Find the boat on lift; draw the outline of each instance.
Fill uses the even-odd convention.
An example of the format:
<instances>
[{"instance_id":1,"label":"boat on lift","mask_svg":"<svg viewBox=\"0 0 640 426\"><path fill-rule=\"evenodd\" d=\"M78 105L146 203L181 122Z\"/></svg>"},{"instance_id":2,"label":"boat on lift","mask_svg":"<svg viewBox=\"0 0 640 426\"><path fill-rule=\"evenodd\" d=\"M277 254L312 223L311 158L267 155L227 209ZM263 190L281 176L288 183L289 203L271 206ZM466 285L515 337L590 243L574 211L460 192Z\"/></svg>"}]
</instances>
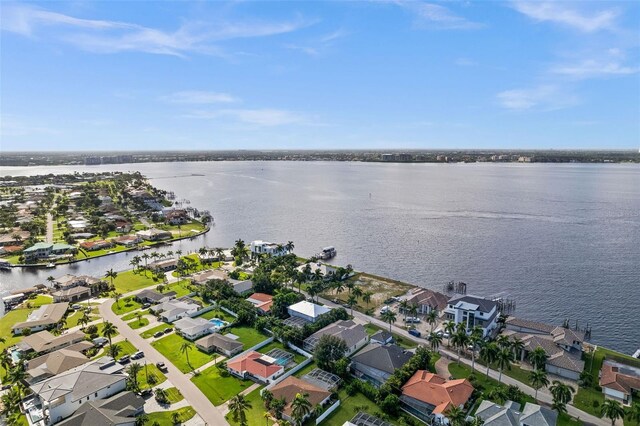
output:
<instances>
[{"instance_id":1,"label":"boat on lift","mask_svg":"<svg viewBox=\"0 0 640 426\"><path fill-rule=\"evenodd\" d=\"M336 256L337 255L337 251L334 246L329 246L324 248L323 248L321 252L317 255L318 258L322 260L328 260Z\"/></svg>"}]
</instances>

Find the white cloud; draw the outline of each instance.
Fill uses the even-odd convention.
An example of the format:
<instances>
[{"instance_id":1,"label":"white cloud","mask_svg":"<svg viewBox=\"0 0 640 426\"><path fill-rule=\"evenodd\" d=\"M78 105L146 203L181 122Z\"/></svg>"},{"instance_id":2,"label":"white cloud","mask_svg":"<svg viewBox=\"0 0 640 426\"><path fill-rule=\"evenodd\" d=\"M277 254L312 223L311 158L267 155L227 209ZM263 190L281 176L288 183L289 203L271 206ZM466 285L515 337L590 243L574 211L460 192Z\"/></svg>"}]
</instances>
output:
<instances>
[{"instance_id":1,"label":"white cloud","mask_svg":"<svg viewBox=\"0 0 640 426\"><path fill-rule=\"evenodd\" d=\"M261 37L293 32L310 24L299 18L289 22L274 23L270 22L226 22L215 25L210 23L185 23L173 32L125 22L83 19L22 5L4 6L0 25L2 30L32 37L42 35L43 39L61 41L93 53L112 53L128 51L136 51L157 54L183 56L191 52L225 55L215 43L231 39Z\"/></svg>"},{"instance_id":2,"label":"white cloud","mask_svg":"<svg viewBox=\"0 0 640 426\"><path fill-rule=\"evenodd\" d=\"M468 58L462 57L460 57L455 60L455 64L459 66L461 66L468 67L477 65L477 62Z\"/></svg>"},{"instance_id":3,"label":"white cloud","mask_svg":"<svg viewBox=\"0 0 640 426\"><path fill-rule=\"evenodd\" d=\"M191 118L214 119L224 117L231 118L244 123L265 126L276 126L296 124L310 124L309 119L303 115L292 111L275 109L224 109L213 111L196 111L184 116Z\"/></svg>"},{"instance_id":4,"label":"white cloud","mask_svg":"<svg viewBox=\"0 0 640 426\"><path fill-rule=\"evenodd\" d=\"M573 2L526 1L515 1L513 6L517 11L539 22L551 22L567 26L585 32L593 32L606 29L612 29L619 14L617 9L611 8L589 13L577 10L567 5L573 6L580 3Z\"/></svg>"},{"instance_id":5,"label":"white cloud","mask_svg":"<svg viewBox=\"0 0 640 426\"><path fill-rule=\"evenodd\" d=\"M411 0L397 0L391 2L413 13L416 18L415 23L416 26L429 29L476 29L484 27L486 25L469 20L452 12L450 9L438 4Z\"/></svg>"},{"instance_id":6,"label":"white cloud","mask_svg":"<svg viewBox=\"0 0 640 426\"><path fill-rule=\"evenodd\" d=\"M32 120L10 114L2 114L0 117L0 134L3 137L15 137L36 135L49 136L59 135L60 131L56 129Z\"/></svg>"},{"instance_id":7,"label":"white cloud","mask_svg":"<svg viewBox=\"0 0 640 426\"><path fill-rule=\"evenodd\" d=\"M562 91L557 86L549 85L542 85L532 88L514 89L501 92L496 95L498 101L504 108L517 111L521 111L534 109L549 110L554 110L566 108L577 104L578 100L575 96Z\"/></svg>"},{"instance_id":8,"label":"white cloud","mask_svg":"<svg viewBox=\"0 0 640 426\"><path fill-rule=\"evenodd\" d=\"M303 44L295 44L291 43L284 45L285 48L302 52L310 56L318 56L325 52L329 48L333 45L335 41L340 39L348 35L348 32L342 29L339 29Z\"/></svg>"},{"instance_id":9,"label":"white cloud","mask_svg":"<svg viewBox=\"0 0 640 426\"><path fill-rule=\"evenodd\" d=\"M601 60L587 59L575 64L571 64L559 65L552 68L550 72L557 74L564 75L572 78L581 79L610 76L635 74L640 72L640 67L634 67L626 66L615 60Z\"/></svg>"},{"instance_id":10,"label":"white cloud","mask_svg":"<svg viewBox=\"0 0 640 426\"><path fill-rule=\"evenodd\" d=\"M225 93L206 91L180 91L164 96L160 98L166 102L181 104L203 104L226 103L232 103L239 102L240 99Z\"/></svg>"}]
</instances>

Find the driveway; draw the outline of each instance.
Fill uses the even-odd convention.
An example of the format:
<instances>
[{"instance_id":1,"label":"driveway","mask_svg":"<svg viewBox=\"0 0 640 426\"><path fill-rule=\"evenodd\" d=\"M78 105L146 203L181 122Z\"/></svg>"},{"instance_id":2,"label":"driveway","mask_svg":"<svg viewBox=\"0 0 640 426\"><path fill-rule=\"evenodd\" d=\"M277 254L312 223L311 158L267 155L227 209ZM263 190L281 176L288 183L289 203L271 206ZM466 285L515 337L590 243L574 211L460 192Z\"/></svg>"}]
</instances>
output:
<instances>
[{"instance_id":1,"label":"driveway","mask_svg":"<svg viewBox=\"0 0 640 426\"><path fill-rule=\"evenodd\" d=\"M222 414L190 380L188 376L180 371L166 358L153 347L134 330L128 327L126 323L112 311L111 307L115 301L111 299L101 304L99 308L102 318L111 322L118 328L121 336L129 341L138 349L144 352L146 361L151 363L164 362L169 371L165 374L170 382L181 392L188 404L192 406L202 419L205 425L227 425L228 423Z\"/></svg>"}]
</instances>

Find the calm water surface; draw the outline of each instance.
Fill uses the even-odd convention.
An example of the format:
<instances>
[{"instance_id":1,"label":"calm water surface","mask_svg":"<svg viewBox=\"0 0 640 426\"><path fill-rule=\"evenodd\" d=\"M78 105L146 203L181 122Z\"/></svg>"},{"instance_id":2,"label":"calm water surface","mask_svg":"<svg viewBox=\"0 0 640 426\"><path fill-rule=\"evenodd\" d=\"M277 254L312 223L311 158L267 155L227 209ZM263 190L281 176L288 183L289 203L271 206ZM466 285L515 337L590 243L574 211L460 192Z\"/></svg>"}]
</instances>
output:
<instances>
[{"instance_id":1,"label":"calm water surface","mask_svg":"<svg viewBox=\"0 0 640 426\"><path fill-rule=\"evenodd\" d=\"M488 296L502 294L516 299L518 316L559 324L566 318L581 325L592 324L594 342L631 353L640 346L640 168L636 165L461 164L457 165L296 162L214 162L210 163L164 163L79 167L2 168L1 175L14 175L113 170L138 170L150 178L155 186L176 192L178 198L187 198L195 208L211 210L217 225L199 240L180 242L165 250L192 250L202 246L231 246L236 238L295 242L297 254L310 256L326 245L335 245L339 253L334 263L352 264L355 268L439 290L448 280L467 281L470 293ZM0 294L43 281L47 276L68 273L102 275L108 269L126 270L133 254L120 254L53 270L15 271L0 274Z\"/></svg>"}]
</instances>

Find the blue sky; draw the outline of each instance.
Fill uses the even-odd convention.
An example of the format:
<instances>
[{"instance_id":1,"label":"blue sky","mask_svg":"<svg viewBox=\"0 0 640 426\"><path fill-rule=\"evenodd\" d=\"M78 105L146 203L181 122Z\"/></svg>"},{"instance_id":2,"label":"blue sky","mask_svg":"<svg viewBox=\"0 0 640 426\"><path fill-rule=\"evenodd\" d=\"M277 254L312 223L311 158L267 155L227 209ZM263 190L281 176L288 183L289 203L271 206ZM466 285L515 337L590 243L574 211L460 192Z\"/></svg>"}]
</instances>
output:
<instances>
[{"instance_id":1,"label":"blue sky","mask_svg":"<svg viewBox=\"0 0 640 426\"><path fill-rule=\"evenodd\" d=\"M488 2L412 2L399 0L374 2L83 2L1 3L0 113L2 150L192 149L363 148L636 148L640 147L640 5L636 2Z\"/></svg>"}]
</instances>

